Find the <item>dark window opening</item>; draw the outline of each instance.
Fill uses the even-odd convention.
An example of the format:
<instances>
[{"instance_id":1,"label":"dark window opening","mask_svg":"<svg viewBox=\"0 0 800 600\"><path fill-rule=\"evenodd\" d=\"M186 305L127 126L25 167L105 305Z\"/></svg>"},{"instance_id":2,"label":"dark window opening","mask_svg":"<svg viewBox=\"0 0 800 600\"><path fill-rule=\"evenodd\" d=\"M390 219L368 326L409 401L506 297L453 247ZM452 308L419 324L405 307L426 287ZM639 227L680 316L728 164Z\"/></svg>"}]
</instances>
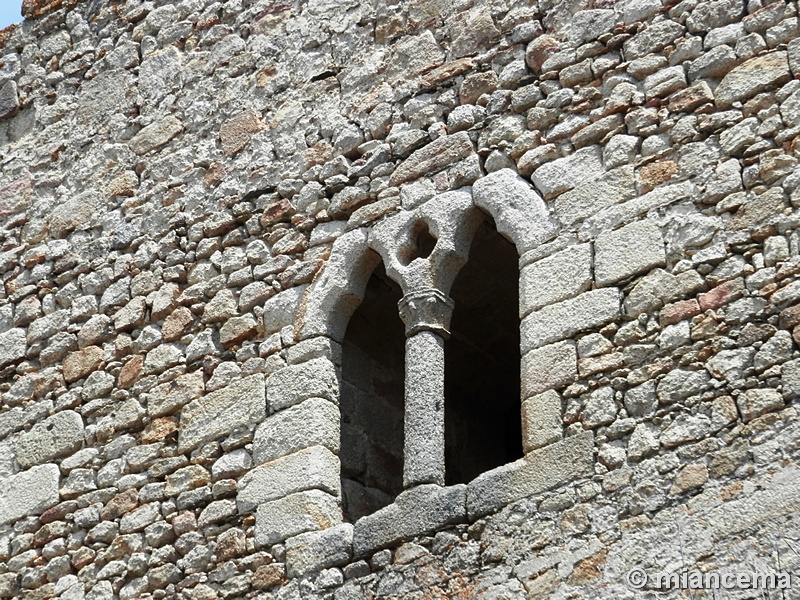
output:
<instances>
[{"instance_id":1,"label":"dark window opening","mask_svg":"<svg viewBox=\"0 0 800 600\"><path fill-rule=\"evenodd\" d=\"M343 506L346 520L351 522L391 503L402 488L404 401L404 364L405 342L404 327L398 315L398 303L402 296L399 286L386 275L383 265L379 264L369 281L363 301L350 319L342 347L341 408L341 458Z\"/></svg>"},{"instance_id":2,"label":"dark window opening","mask_svg":"<svg viewBox=\"0 0 800 600\"><path fill-rule=\"evenodd\" d=\"M468 483L479 474L522 457L520 385L520 343L518 309L518 255L514 245L499 235L492 222L487 220L478 230L472 243L468 262L458 274L450 293L455 305L451 326L451 335L445 344L445 388L446 484Z\"/></svg>"}]
</instances>

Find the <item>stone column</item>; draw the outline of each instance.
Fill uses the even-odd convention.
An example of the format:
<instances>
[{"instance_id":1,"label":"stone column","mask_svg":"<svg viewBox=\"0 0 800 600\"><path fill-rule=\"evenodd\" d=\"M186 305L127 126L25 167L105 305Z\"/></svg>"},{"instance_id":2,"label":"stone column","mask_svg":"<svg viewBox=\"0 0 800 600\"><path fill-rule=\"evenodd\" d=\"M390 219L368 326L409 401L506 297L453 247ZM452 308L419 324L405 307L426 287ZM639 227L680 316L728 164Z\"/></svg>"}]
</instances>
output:
<instances>
[{"instance_id":1,"label":"stone column","mask_svg":"<svg viewBox=\"0 0 800 600\"><path fill-rule=\"evenodd\" d=\"M444 392L444 340L449 334L449 324L453 306L452 300L440 291L431 289L405 296L399 304L400 314L406 326L405 386L404 455L403 483L406 489L426 482L444 485L445 479Z\"/></svg>"}]
</instances>

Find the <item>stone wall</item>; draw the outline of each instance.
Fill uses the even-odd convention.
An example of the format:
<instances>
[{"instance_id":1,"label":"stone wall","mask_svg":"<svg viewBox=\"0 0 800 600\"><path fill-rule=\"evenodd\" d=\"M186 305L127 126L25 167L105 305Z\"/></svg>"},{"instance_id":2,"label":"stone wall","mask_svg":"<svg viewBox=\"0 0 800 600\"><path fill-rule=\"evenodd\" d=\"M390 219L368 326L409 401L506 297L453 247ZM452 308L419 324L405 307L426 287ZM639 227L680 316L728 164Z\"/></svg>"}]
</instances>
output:
<instances>
[{"instance_id":1,"label":"stone wall","mask_svg":"<svg viewBox=\"0 0 800 600\"><path fill-rule=\"evenodd\" d=\"M796 2L753 0L618 1L408 0L394 2L233 0L29 0L23 24L0 32L0 525L0 598L128 599L301 598L639 598L624 577L630 571L794 571L800 560L800 419L800 307L800 45ZM454 281L468 257L473 235L494 226L518 253L522 458L455 485L445 485L444 376ZM339 403L346 329L379 263L403 294L397 313L405 325L403 490L384 508L349 523L342 511L342 427Z\"/></svg>"}]
</instances>

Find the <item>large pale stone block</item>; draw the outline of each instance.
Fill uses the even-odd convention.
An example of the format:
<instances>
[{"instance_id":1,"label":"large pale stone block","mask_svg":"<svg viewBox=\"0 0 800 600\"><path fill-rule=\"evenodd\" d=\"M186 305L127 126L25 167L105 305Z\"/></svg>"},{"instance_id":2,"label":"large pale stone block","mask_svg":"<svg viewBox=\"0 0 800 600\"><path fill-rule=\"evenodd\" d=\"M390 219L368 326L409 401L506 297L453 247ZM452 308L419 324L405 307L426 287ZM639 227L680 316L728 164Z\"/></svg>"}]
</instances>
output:
<instances>
[{"instance_id":1,"label":"large pale stone block","mask_svg":"<svg viewBox=\"0 0 800 600\"><path fill-rule=\"evenodd\" d=\"M297 492L312 489L319 489L331 494L338 498L341 494L340 469L340 460L329 450L321 446L314 446L261 465L249 472L240 480L237 498L237 502L240 512L248 512L253 510L261 503Z\"/></svg>"},{"instance_id":2,"label":"large pale stone block","mask_svg":"<svg viewBox=\"0 0 800 600\"><path fill-rule=\"evenodd\" d=\"M528 315L523 321L521 327L521 345L523 353L550 343L571 337L577 333L600 327L617 319L620 312L620 294L618 288L607 288L588 291L574 298L550 305Z\"/></svg>"},{"instance_id":3,"label":"large pale stone block","mask_svg":"<svg viewBox=\"0 0 800 600\"><path fill-rule=\"evenodd\" d=\"M563 224L568 226L593 214L605 208L625 201L632 198L636 195L634 172L632 165L626 165L607 172L596 179L585 182L575 188L559 196L554 203L555 214Z\"/></svg>"},{"instance_id":4,"label":"large pale stone block","mask_svg":"<svg viewBox=\"0 0 800 600\"><path fill-rule=\"evenodd\" d=\"M170 414L191 401L201 396L204 390L204 378L202 370L198 370L154 387L147 395L147 412L150 417L158 417Z\"/></svg>"},{"instance_id":5,"label":"large pale stone block","mask_svg":"<svg viewBox=\"0 0 800 600\"><path fill-rule=\"evenodd\" d=\"M602 154L599 146L591 146L578 150L569 156L552 161L541 166L535 170L531 177L533 183L546 199L550 199L577 186L583 182L598 178L603 173Z\"/></svg>"},{"instance_id":6,"label":"large pale stone block","mask_svg":"<svg viewBox=\"0 0 800 600\"><path fill-rule=\"evenodd\" d=\"M736 398L737 405L742 416L744 422L748 422L768 412L777 410L783 408L784 404L783 398L777 390L766 388L761 388L757 389L748 389Z\"/></svg>"},{"instance_id":7,"label":"large pale stone block","mask_svg":"<svg viewBox=\"0 0 800 600\"><path fill-rule=\"evenodd\" d=\"M13 328L0 335L0 368L10 364L17 360L24 358L26 350L26 333L24 328Z\"/></svg>"},{"instance_id":8,"label":"large pale stone block","mask_svg":"<svg viewBox=\"0 0 800 600\"><path fill-rule=\"evenodd\" d=\"M522 404L522 433L523 451L527 453L536 449L561 440L563 435L562 410L561 398L558 393L552 390L526 399Z\"/></svg>"},{"instance_id":9,"label":"large pale stone block","mask_svg":"<svg viewBox=\"0 0 800 600\"><path fill-rule=\"evenodd\" d=\"M37 466L0 481L0 524L11 523L27 515L38 514L55 505L59 502L59 468L55 463Z\"/></svg>"},{"instance_id":10,"label":"large pale stone block","mask_svg":"<svg viewBox=\"0 0 800 600\"><path fill-rule=\"evenodd\" d=\"M339 453L340 441L340 415L338 407L330 401L319 398L310 398L297 405L281 411L267 418L256 430L253 451L255 464L261 464L308 447L318 445L326 447L335 453Z\"/></svg>"},{"instance_id":11,"label":"large pale stone block","mask_svg":"<svg viewBox=\"0 0 800 600\"><path fill-rule=\"evenodd\" d=\"M572 383L577 375L577 355L575 343L571 341L564 341L533 350L524 355L521 361L521 380L522 396L527 397L550 389L563 387Z\"/></svg>"},{"instance_id":12,"label":"large pale stone block","mask_svg":"<svg viewBox=\"0 0 800 600\"><path fill-rule=\"evenodd\" d=\"M467 157L474 152L474 147L467 132L460 132L449 136L443 136L414 152L403 162L399 166L391 176L390 185L396 186L428 174L436 172L454 163Z\"/></svg>"},{"instance_id":13,"label":"large pale stone block","mask_svg":"<svg viewBox=\"0 0 800 600\"><path fill-rule=\"evenodd\" d=\"M710 523L715 540L727 540L736 535L769 520L779 519L785 515L796 514L800 511L800 471L795 467L788 467L778 471L763 488L742 498L723 503L702 516L703 520Z\"/></svg>"},{"instance_id":14,"label":"large pale stone block","mask_svg":"<svg viewBox=\"0 0 800 600\"><path fill-rule=\"evenodd\" d=\"M263 375L257 374L235 382L228 386L193 401L184 407L181 412L179 436L179 452L186 452L195 448L206 442L224 437L238 427L261 421L266 415L265 389Z\"/></svg>"},{"instance_id":15,"label":"large pale stone block","mask_svg":"<svg viewBox=\"0 0 800 600\"><path fill-rule=\"evenodd\" d=\"M264 334L267 335L280 331L284 326L291 325L294 321L303 296L308 286L302 285L287 289L270 298L265 302L263 316Z\"/></svg>"},{"instance_id":16,"label":"large pale stone block","mask_svg":"<svg viewBox=\"0 0 800 600\"><path fill-rule=\"evenodd\" d=\"M15 443L15 449L17 460L24 469L74 452L82 446L84 439L84 425L81 416L73 411L62 411L51 416L34 426L30 431L20 434Z\"/></svg>"},{"instance_id":17,"label":"large pale stone block","mask_svg":"<svg viewBox=\"0 0 800 600\"><path fill-rule=\"evenodd\" d=\"M307 362L283 368L269 376L266 385L267 402L271 413L295 405L311 397L322 398L338 404L338 382L334 366L328 359L319 358Z\"/></svg>"},{"instance_id":18,"label":"large pale stone block","mask_svg":"<svg viewBox=\"0 0 800 600\"><path fill-rule=\"evenodd\" d=\"M655 223L646 220L632 223L617 230L600 235L595 244L595 278L598 285L610 285L636 274L649 271L653 268L664 266L666 261L664 245L660 229Z\"/></svg>"},{"instance_id":19,"label":"large pale stone block","mask_svg":"<svg viewBox=\"0 0 800 600\"><path fill-rule=\"evenodd\" d=\"M592 281L592 256L591 247L588 243L569 247L553 255L523 267L520 274L520 319L533 311L550 304L564 300L590 289Z\"/></svg>"},{"instance_id":20,"label":"large pale stone block","mask_svg":"<svg viewBox=\"0 0 800 600\"><path fill-rule=\"evenodd\" d=\"M509 503L579 479L592 476L594 469L593 433L585 432L529 453L523 458L480 475L467 485L467 508L470 520L477 518L496 510Z\"/></svg>"},{"instance_id":21,"label":"large pale stone block","mask_svg":"<svg viewBox=\"0 0 800 600\"><path fill-rule=\"evenodd\" d=\"M291 538L286 541L286 556L287 572L290 577L298 577L310 572L319 571L326 568L347 564L352 559L353 531L353 524L344 523L337 526L317 532L304 533Z\"/></svg>"},{"instance_id":22,"label":"large pale stone block","mask_svg":"<svg viewBox=\"0 0 800 600\"><path fill-rule=\"evenodd\" d=\"M320 490L309 490L260 504L256 513L255 542L257 546L265 546L275 544L302 533L320 530L339 525L343 519L338 499Z\"/></svg>"},{"instance_id":23,"label":"large pale stone block","mask_svg":"<svg viewBox=\"0 0 800 600\"><path fill-rule=\"evenodd\" d=\"M715 91L716 104L721 108L729 108L736 101L744 101L772 87L785 83L791 79L787 51L776 51L750 59L733 69L724 77Z\"/></svg>"},{"instance_id":24,"label":"large pale stone block","mask_svg":"<svg viewBox=\"0 0 800 600\"><path fill-rule=\"evenodd\" d=\"M354 529L353 549L356 556L362 556L383 547L389 546L399 541L436 530L447 525L464 522L466 518L466 494L467 486L462 484L448 487L443 487L433 484L424 484L402 492L396 499L394 503L358 520Z\"/></svg>"}]
</instances>

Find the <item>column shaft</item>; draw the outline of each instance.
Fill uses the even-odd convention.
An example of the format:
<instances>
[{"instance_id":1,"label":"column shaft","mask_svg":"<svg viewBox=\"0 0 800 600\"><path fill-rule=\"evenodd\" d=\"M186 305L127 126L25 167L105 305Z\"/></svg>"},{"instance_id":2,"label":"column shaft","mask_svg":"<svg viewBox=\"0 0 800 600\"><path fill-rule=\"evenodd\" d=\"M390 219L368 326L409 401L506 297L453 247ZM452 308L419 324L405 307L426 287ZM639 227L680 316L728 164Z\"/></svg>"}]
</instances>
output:
<instances>
[{"instance_id":1,"label":"column shaft","mask_svg":"<svg viewBox=\"0 0 800 600\"><path fill-rule=\"evenodd\" d=\"M430 331L420 331L406 339L404 450L404 465L403 484L407 488L424 483L434 483L444 486L445 466L444 405L444 341L441 336Z\"/></svg>"}]
</instances>

